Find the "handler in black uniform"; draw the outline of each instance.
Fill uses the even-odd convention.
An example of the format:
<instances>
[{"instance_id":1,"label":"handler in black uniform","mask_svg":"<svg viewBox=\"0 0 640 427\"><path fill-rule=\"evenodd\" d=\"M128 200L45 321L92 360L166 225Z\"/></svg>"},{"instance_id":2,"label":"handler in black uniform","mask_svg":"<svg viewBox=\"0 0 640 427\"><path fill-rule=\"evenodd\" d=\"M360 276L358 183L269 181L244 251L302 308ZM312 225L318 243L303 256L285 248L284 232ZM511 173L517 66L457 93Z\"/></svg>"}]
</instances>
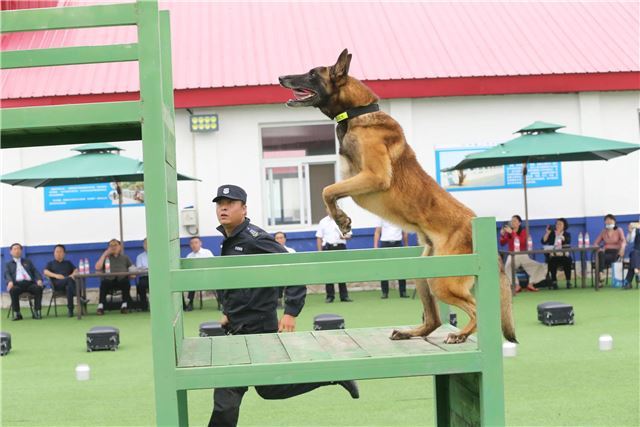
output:
<instances>
[{"instance_id":1,"label":"handler in black uniform","mask_svg":"<svg viewBox=\"0 0 640 427\"><path fill-rule=\"evenodd\" d=\"M258 288L218 291L222 301L224 314L221 322L231 334L249 334L283 332L293 332L295 328L296 318L304 306L306 294L306 286L288 286L285 290L285 307L283 317L278 321L276 309L278 297L277 288ZM270 234L252 224L247 216L246 193L242 188L232 185L219 186L215 199L217 217L221 225L217 228L225 237L222 243L221 256L271 253L287 253L286 249L276 242ZM214 389L214 406L209 425L217 427L236 426L238 421L241 400L248 387L235 387ZM262 386L255 386L257 392L263 399L284 399L305 393L325 385L338 384L345 388L355 400L360 395L355 381L341 381L317 383Z\"/></svg>"}]
</instances>

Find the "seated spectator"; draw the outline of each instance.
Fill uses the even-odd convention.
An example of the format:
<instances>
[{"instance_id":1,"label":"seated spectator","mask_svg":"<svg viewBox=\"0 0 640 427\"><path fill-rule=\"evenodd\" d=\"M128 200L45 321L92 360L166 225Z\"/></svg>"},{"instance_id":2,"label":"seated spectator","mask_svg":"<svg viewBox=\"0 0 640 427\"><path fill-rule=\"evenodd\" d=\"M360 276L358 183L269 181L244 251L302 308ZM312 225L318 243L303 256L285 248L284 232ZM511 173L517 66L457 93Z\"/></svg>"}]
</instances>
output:
<instances>
[{"instance_id":1,"label":"seated spectator","mask_svg":"<svg viewBox=\"0 0 640 427\"><path fill-rule=\"evenodd\" d=\"M634 276L635 276L637 285L640 285L640 222L629 223L629 233L627 237L627 242L633 246L629 256L629 266L625 280L625 289L631 289Z\"/></svg>"},{"instance_id":2,"label":"seated spectator","mask_svg":"<svg viewBox=\"0 0 640 427\"><path fill-rule=\"evenodd\" d=\"M44 275L50 279L54 290L60 292L66 292L68 313L68 317L74 317L74 298L76 291L76 283L73 277L77 272L75 265L70 261L65 259L66 249L64 245L59 244L54 247L54 259L47 264L44 270Z\"/></svg>"},{"instance_id":3,"label":"seated spectator","mask_svg":"<svg viewBox=\"0 0 640 427\"><path fill-rule=\"evenodd\" d=\"M605 227L598 236L593 244L598 247L602 243L604 243L603 248L600 249L599 261L599 268L600 274L598 286L601 287L604 276L604 269L610 267L612 263L624 258L626 243L625 237L623 232L616 224L616 220L615 216L611 214L607 214L604 218Z\"/></svg>"},{"instance_id":4,"label":"seated spectator","mask_svg":"<svg viewBox=\"0 0 640 427\"><path fill-rule=\"evenodd\" d=\"M26 292L34 295L34 307L33 318L38 320L41 319L41 304L43 289L43 282L40 274L31 261L22 257L23 246L19 243L15 243L10 246L10 251L12 259L6 263L4 275L8 290L10 294L14 321L22 320L23 318L20 312L19 298L21 294Z\"/></svg>"},{"instance_id":5,"label":"seated spectator","mask_svg":"<svg viewBox=\"0 0 640 427\"><path fill-rule=\"evenodd\" d=\"M106 302L106 295L111 290L120 290L122 293L123 301L121 305L121 314L128 314L128 305L131 301L129 276L106 276L101 282L99 292L99 303L97 309L97 315L104 315L104 305ZM109 242L108 247L99 258L95 265L96 271L105 272L105 263L107 259L109 260L111 273L129 272L129 267L133 265L130 259L126 254L122 253L122 247L120 241L112 238Z\"/></svg>"},{"instance_id":6,"label":"seated spectator","mask_svg":"<svg viewBox=\"0 0 640 427\"><path fill-rule=\"evenodd\" d=\"M548 225L544 235L541 240L542 245L555 246L563 246L568 247L571 243L571 234L567 231L568 223L565 218L560 218L556 220L555 227ZM566 289L571 288L571 281L572 259L565 253L558 251L548 256L548 268L551 278L551 287L558 290L557 281L557 273L558 265L562 267L564 271L566 280Z\"/></svg>"},{"instance_id":7,"label":"seated spectator","mask_svg":"<svg viewBox=\"0 0 640 427\"><path fill-rule=\"evenodd\" d=\"M538 291L537 287L545 287L547 269L544 264L531 259L527 254L522 255L508 256L505 266L506 273L510 280L513 276L513 269L523 268L529 277L529 282L527 286L527 290L534 292ZM504 225L500 232L500 245L508 245L509 251L513 252L515 249L514 245L516 236L519 238L521 248L526 248L527 236L526 229L522 228L522 221L520 215L514 215L509 223ZM516 282L514 291L519 292L522 290L520 285Z\"/></svg>"},{"instance_id":8,"label":"seated spectator","mask_svg":"<svg viewBox=\"0 0 640 427\"><path fill-rule=\"evenodd\" d=\"M149 280L147 274L142 276L138 276L137 281L137 293L140 300L142 311L148 311L148 302L147 295L149 288ZM147 237L143 238L143 252L138 255L136 259L136 269L139 271L148 271Z\"/></svg>"},{"instance_id":9,"label":"seated spectator","mask_svg":"<svg viewBox=\"0 0 640 427\"><path fill-rule=\"evenodd\" d=\"M274 238L276 242L277 242L286 249L288 253L296 253L295 249L291 248L286 245L287 238L285 232L279 231L274 234ZM278 291L278 299L277 308L283 308L283 301L284 291L285 287L277 287Z\"/></svg>"},{"instance_id":10,"label":"seated spectator","mask_svg":"<svg viewBox=\"0 0 640 427\"><path fill-rule=\"evenodd\" d=\"M202 247L202 242L199 236L193 236L190 240L190 247L192 251L187 255L187 258L201 258L214 257L213 253L209 250ZM185 311L193 311L193 302L195 298L195 291L188 291L188 301L186 304L183 296L183 306ZM217 293L215 293L216 297L217 299Z\"/></svg>"}]
</instances>

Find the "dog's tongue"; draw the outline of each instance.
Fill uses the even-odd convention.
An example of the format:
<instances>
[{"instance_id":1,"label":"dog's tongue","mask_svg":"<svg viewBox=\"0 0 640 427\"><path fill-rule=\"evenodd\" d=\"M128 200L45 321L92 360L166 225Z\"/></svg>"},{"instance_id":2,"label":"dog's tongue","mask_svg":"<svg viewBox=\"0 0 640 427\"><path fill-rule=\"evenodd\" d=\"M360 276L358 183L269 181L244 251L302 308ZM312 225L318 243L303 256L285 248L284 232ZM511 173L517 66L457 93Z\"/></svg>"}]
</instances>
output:
<instances>
[{"instance_id":1,"label":"dog's tongue","mask_svg":"<svg viewBox=\"0 0 640 427\"><path fill-rule=\"evenodd\" d=\"M305 89L296 89L293 91L296 98L298 99L302 99L310 96L313 95L313 92Z\"/></svg>"}]
</instances>

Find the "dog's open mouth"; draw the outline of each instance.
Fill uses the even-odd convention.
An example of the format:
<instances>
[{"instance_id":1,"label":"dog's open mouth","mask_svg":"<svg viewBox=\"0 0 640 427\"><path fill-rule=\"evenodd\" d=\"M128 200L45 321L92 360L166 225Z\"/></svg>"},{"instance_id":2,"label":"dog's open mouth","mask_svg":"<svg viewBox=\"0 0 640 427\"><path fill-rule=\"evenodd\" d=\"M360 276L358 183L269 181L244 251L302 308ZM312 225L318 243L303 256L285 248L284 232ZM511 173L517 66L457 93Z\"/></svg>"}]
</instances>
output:
<instances>
[{"instance_id":1,"label":"dog's open mouth","mask_svg":"<svg viewBox=\"0 0 640 427\"><path fill-rule=\"evenodd\" d=\"M314 99L317 94L316 92L310 89L304 88L293 88L294 99L290 99L286 104L291 106L298 104L307 104Z\"/></svg>"}]
</instances>

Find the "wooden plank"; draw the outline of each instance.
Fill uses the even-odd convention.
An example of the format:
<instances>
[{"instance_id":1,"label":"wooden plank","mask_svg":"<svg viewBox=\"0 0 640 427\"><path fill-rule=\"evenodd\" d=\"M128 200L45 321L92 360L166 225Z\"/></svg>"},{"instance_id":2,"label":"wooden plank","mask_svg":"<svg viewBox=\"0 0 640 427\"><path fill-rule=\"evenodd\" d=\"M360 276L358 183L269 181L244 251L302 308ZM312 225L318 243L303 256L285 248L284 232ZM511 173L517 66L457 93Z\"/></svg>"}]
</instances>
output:
<instances>
[{"instance_id":1,"label":"wooden plank","mask_svg":"<svg viewBox=\"0 0 640 427\"><path fill-rule=\"evenodd\" d=\"M389 338L393 329L375 328L368 328L364 329L354 329L346 330L347 334L362 348L370 355L374 357L379 356L388 356L414 354L422 354L432 352L444 351L440 348L430 343L422 338L416 338L408 340L392 340Z\"/></svg>"},{"instance_id":2,"label":"wooden plank","mask_svg":"<svg viewBox=\"0 0 640 427\"><path fill-rule=\"evenodd\" d=\"M279 334L259 334L257 335L250 335L246 336L246 341L250 359L252 364L261 363L281 363L291 361L288 354L279 338Z\"/></svg>"},{"instance_id":3,"label":"wooden plank","mask_svg":"<svg viewBox=\"0 0 640 427\"><path fill-rule=\"evenodd\" d=\"M1 69L8 69L84 64L135 61L138 59L138 46L135 42L128 44L124 44L101 46L84 46L27 50L5 51L2 55Z\"/></svg>"},{"instance_id":4,"label":"wooden plank","mask_svg":"<svg viewBox=\"0 0 640 427\"><path fill-rule=\"evenodd\" d=\"M4 11L0 15L2 24L0 30L3 33L42 30L51 29L82 28L106 26L135 25L137 21L136 3L124 3L126 4L51 8L46 8Z\"/></svg>"},{"instance_id":5,"label":"wooden plank","mask_svg":"<svg viewBox=\"0 0 640 427\"><path fill-rule=\"evenodd\" d=\"M468 374L458 374L449 376L449 400L451 425L457 425L481 427L480 394L479 381L480 373L470 373Z\"/></svg>"},{"instance_id":6,"label":"wooden plank","mask_svg":"<svg viewBox=\"0 0 640 427\"><path fill-rule=\"evenodd\" d=\"M369 357L369 354L363 349L343 330L334 330L332 331L316 331L312 332L321 347L325 348L327 352L331 355L332 359L345 359Z\"/></svg>"},{"instance_id":7,"label":"wooden plank","mask_svg":"<svg viewBox=\"0 0 640 427\"><path fill-rule=\"evenodd\" d=\"M182 345L182 350L180 354L179 367L197 367L210 366L211 362L212 342L211 338L203 337L205 338L184 338Z\"/></svg>"},{"instance_id":8,"label":"wooden plank","mask_svg":"<svg viewBox=\"0 0 640 427\"><path fill-rule=\"evenodd\" d=\"M236 336L232 336L216 337L212 338L211 366L222 366L248 364L251 363L245 336L238 335Z\"/></svg>"},{"instance_id":9,"label":"wooden plank","mask_svg":"<svg viewBox=\"0 0 640 427\"><path fill-rule=\"evenodd\" d=\"M332 358L330 354L321 345L313 334L312 332L298 332L291 334L284 334L280 335L280 339L292 362L293 361L309 361L328 360Z\"/></svg>"}]
</instances>

